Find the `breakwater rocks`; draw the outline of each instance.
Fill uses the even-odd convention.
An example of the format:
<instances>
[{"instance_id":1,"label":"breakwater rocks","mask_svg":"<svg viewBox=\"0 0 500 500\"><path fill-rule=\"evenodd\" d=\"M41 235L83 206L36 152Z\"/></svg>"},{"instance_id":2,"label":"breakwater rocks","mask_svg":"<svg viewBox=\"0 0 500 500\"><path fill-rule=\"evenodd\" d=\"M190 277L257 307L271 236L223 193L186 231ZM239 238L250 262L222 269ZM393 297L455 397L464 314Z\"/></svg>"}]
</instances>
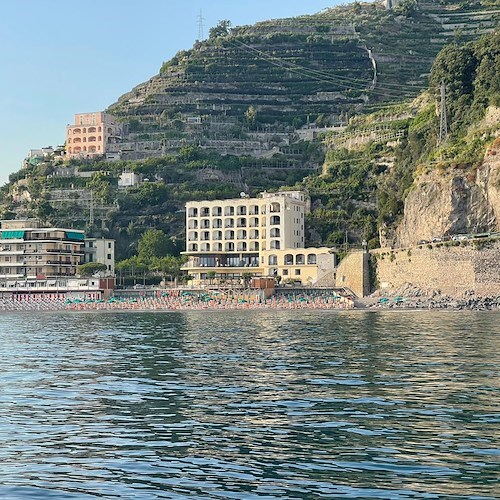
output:
<instances>
[{"instance_id":1,"label":"breakwater rocks","mask_svg":"<svg viewBox=\"0 0 500 500\"><path fill-rule=\"evenodd\" d=\"M365 305L365 307L373 308L392 309L426 309L461 310L473 310L477 311L484 310L500 310L500 296L494 297L477 297L466 299L456 299L446 296L429 299L431 298L427 298L407 299L403 298L385 301L380 298L377 302Z\"/></svg>"},{"instance_id":2,"label":"breakwater rocks","mask_svg":"<svg viewBox=\"0 0 500 500\"><path fill-rule=\"evenodd\" d=\"M356 307L361 308L400 309L414 309L465 310L472 310L476 311L485 310L500 310L500 295L490 296L476 296L473 291L465 292L462 297L453 297L443 294L438 290L427 292L410 284L406 284L398 290L389 294L379 290L372 295L356 304Z\"/></svg>"}]
</instances>

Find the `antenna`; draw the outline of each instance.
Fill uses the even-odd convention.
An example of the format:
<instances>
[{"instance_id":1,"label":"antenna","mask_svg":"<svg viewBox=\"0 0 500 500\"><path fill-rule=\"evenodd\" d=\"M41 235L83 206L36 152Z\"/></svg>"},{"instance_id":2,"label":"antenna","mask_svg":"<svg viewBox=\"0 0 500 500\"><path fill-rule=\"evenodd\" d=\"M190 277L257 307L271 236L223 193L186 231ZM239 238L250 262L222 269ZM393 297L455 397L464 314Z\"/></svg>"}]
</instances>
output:
<instances>
[{"instance_id":1,"label":"antenna","mask_svg":"<svg viewBox=\"0 0 500 500\"><path fill-rule=\"evenodd\" d=\"M200 8L200 11L197 17L198 31L198 40L201 41L204 39L204 23L205 19L202 15L202 11Z\"/></svg>"},{"instance_id":2,"label":"antenna","mask_svg":"<svg viewBox=\"0 0 500 500\"><path fill-rule=\"evenodd\" d=\"M444 82L445 81L441 82L440 91L441 98L440 111L440 122L439 141L440 145L446 138L448 130L447 122L446 99L446 87Z\"/></svg>"}]
</instances>

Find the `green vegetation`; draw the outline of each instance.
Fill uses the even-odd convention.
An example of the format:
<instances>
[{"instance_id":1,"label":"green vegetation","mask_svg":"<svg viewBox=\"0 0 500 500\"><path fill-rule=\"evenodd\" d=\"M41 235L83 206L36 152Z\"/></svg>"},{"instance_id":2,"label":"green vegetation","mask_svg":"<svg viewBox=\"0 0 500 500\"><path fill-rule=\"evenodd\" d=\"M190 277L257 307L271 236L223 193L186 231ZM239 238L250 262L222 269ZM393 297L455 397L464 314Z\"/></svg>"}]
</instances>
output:
<instances>
[{"instance_id":1,"label":"green vegetation","mask_svg":"<svg viewBox=\"0 0 500 500\"><path fill-rule=\"evenodd\" d=\"M103 272L107 270L107 266L105 264L94 262L89 262L78 266L78 272L81 276L86 277L90 277L98 273Z\"/></svg>"},{"instance_id":2,"label":"green vegetation","mask_svg":"<svg viewBox=\"0 0 500 500\"><path fill-rule=\"evenodd\" d=\"M312 209L306 221L306 243L343 247L366 240L370 249L378 245L379 230L393 228L402 216L404 201L417 176L435 169L444 175L457 169L473 176L486 148L493 140L498 123L488 128L478 126L487 106L500 106L500 40L498 31L476 40L473 25L476 12L496 6L486 0L421 4L406 0L391 12L374 3L356 3L325 10L312 16L262 22L252 26L234 27L226 20L211 29L208 40L197 42L191 50L181 51L161 66L160 74L122 97L108 109L124 123L130 144L141 144L143 159L135 159L139 147L119 161L53 159L30 163L10 177L10 184L0 190L0 210L3 217L38 217L51 224L81 228L116 239L116 251L121 275L178 276L178 254L184 247L184 207L185 201L237 197L242 190L253 196L261 191L295 187L309 191ZM439 84L446 82L449 134L438 147L439 123ZM439 18L452 12L465 29L453 36L445 33ZM142 181L135 186L119 190L118 179L125 170L140 175ZM369 49L378 63L377 85L371 90L373 70ZM300 140L308 130L298 130L306 125L317 135L309 142ZM319 134L316 128L341 124L346 126ZM439 52L448 39L454 42ZM91 207L96 223L90 224ZM481 29L491 21L481 20ZM491 13L492 23L499 17Z\"/></svg>"}]
</instances>

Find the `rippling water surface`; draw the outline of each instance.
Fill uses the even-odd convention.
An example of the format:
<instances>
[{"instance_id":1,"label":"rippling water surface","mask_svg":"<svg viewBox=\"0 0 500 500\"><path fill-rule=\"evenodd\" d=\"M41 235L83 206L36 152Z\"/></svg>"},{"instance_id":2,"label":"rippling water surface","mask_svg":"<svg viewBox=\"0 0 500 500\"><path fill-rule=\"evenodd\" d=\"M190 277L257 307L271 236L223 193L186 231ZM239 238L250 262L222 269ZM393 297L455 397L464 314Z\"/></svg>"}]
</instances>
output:
<instances>
[{"instance_id":1,"label":"rippling water surface","mask_svg":"<svg viewBox=\"0 0 500 500\"><path fill-rule=\"evenodd\" d=\"M129 499L178 498L469 498L494 498L500 494L499 409L498 405L500 317L498 313L290 312L213 312L118 314L65 313L9 314L0 315L0 498L125 498Z\"/></svg>"}]
</instances>

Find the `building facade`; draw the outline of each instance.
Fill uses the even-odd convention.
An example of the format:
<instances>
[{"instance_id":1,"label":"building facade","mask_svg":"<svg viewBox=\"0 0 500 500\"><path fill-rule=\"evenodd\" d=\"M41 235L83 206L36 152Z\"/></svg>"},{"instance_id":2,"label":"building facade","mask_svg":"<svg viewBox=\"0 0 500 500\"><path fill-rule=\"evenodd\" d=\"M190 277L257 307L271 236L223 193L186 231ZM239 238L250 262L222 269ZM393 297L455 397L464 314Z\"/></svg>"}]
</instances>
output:
<instances>
[{"instance_id":1,"label":"building facade","mask_svg":"<svg viewBox=\"0 0 500 500\"><path fill-rule=\"evenodd\" d=\"M41 228L37 220L9 220L0 222L0 279L15 279L19 278L32 279L39 279L76 276L78 267L83 262L84 248L84 231L60 228Z\"/></svg>"},{"instance_id":2,"label":"building facade","mask_svg":"<svg viewBox=\"0 0 500 500\"><path fill-rule=\"evenodd\" d=\"M107 276L114 276L115 272L115 240L102 238L85 238L84 255L84 259L85 263L94 262L106 265L107 269L104 275Z\"/></svg>"},{"instance_id":3,"label":"building facade","mask_svg":"<svg viewBox=\"0 0 500 500\"><path fill-rule=\"evenodd\" d=\"M105 155L107 151L108 145L120 141L122 137L122 127L112 115L102 112L75 114L75 123L66 127L66 156L69 158L91 158L95 156Z\"/></svg>"},{"instance_id":4,"label":"building facade","mask_svg":"<svg viewBox=\"0 0 500 500\"><path fill-rule=\"evenodd\" d=\"M214 277L222 280L239 279L245 274L256 276L276 276L289 277L305 283L312 283L318 277L318 255L328 255L332 259L329 249L304 249L304 226L305 216L309 209L309 200L302 191L281 191L276 193L262 193L256 198L244 197L237 199L191 202L186 203L186 250L184 254L188 256L188 261L183 268L192 277L195 282Z\"/></svg>"}]
</instances>

